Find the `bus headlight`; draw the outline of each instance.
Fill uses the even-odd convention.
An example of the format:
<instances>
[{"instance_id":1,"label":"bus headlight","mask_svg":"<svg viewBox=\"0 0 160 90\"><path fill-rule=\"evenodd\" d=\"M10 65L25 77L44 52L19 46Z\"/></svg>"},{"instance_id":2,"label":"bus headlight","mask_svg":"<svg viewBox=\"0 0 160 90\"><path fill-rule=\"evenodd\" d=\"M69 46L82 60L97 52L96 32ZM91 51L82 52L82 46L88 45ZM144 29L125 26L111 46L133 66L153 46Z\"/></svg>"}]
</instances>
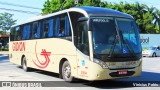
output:
<instances>
[{"instance_id":1,"label":"bus headlight","mask_svg":"<svg viewBox=\"0 0 160 90\"><path fill-rule=\"evenodd\" d=\"M92 61L98 64L103 68L108 68L107 64L104 62L100 60L96 59L95 59Z\"/></svg>"}]
</instances>

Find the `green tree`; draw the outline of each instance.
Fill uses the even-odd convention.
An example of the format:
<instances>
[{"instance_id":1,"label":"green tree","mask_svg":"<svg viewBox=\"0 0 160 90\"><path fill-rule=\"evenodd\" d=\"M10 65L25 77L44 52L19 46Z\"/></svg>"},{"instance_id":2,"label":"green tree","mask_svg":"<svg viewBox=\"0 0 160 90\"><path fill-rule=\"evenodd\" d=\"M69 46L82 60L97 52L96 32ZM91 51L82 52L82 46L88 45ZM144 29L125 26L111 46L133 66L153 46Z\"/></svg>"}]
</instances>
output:
<instances>
[{"instance_id":1,"label":"green tree","mask_svg":"<svg viewBox=\"0 0 160 90\"><path fill-rule=\"evenodd\" d=\"M100 0L83 0L82 6L99 6Z\"/></svg>"},{"instance_id":2,"label":"green tree","mask_svg":"<svg viewBox=\"0 0 160 90\"><path fill-rule=\"evenodd\" d=\"M51 8L50 1L48 0L44 3L43 7L44 7L42 10L43 14L45 14L52 13Z\"/></svg>"},{"instance_id":3,"label":"green tree","mask_svg":"<svg viewBox=\"0 0 160 90\"><path fill-rule=\"evenodd\" d=\"M133 4L130 4L126 2L114 3L115 4L105 2L101 2L100 5L102 7L110 8L126 13L132 15L136 21L139 26L141 34L142 33L157 33L158 29L159 31L160 22L158 12L155 12L156 8L152 7L148 7L147 5L143 4L139 4L138 2ZM157 11L159 11L158 9Z\"/></svg>"},{"instance_id":4,"label":"green tree","mask_svg":"<svg viewBox=\"0 0 160 90\"><path fill-rule=\"evenodd\" d=\"M2 30L1 34L2 33L5 33L6 35L6 31L10 30L11 26L15 24L16 20L14 20L12 19L13 15L14 14L4 13L0 13L0 30Z\"/></svg>"},{"instance_id":5,"label":"green tree","mask_svg":"<svg viewBox=\"0 0 160 90\"><path fill-rule=\"evenodd\" d=\"M65 9L76 6L99 6L100 0L79 0L79 1L78 5L74 4L75 0L47 0L44 4L43 6L45 7L42 9L42 14L47 14L55 12L60 10L60 7L62 10ZM66 1L65 2L65 3L62 2Z\"/></svg>"},{"instance_id":6,"label":"green tree","mask_svg":"<svg viewBox=\"0 0 160 90\"><path fill-rule=\"evenodd\" d=\"M60 10L61 8L62 10L68 8L75 6L74 4L74 0L47 0L44 4L43 6L45 7L42 9L42 14L47 14L55 12ZM63 4L64 4L64 5L63 6Z\"/></svg>"},{"instance_id":7,"label":"green tree","mask_svg":"<svg viewBox=\"0 0 160 90\"><path fill-rule=\"evenodd\" d=\"M160 32L160 12L157 8L154 14L153 14L155 18L154 23L156 25L156 29L159 34Z\"/></svg>"},{"instance_id":8,"label":"green tree","mask_svg":"<svg viewBox=\"0 0 160 90\"><path fill-rule=\"evenodd\" d=\"M70 8L75 6L74 1L75 0L67 0L62 9L65 9Z\"/></svg>"}]
</instances>

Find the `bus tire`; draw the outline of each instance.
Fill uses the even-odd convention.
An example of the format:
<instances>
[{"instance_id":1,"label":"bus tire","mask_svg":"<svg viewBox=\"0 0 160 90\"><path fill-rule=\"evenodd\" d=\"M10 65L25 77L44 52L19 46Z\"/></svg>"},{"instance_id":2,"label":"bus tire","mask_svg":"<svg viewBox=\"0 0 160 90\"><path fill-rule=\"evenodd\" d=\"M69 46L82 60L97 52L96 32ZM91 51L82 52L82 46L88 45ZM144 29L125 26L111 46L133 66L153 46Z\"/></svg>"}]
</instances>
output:
<instances>
[{"instance_id":1,"label":"bus tire","mask_svg":"<svg viewBox=\"0 0 160 90\"><path fill-rule=\"evenodd\" d=\"M63 79L67 82L73 82L74 77L72 76L71 75L71 67L68 61L65 61L62 66L62 75Z\"/></svg>"},{"instance_id":2,"label":"bus tire","mask_svg":"<svg viewBox=\"0 0 160 90\"><path fill-rule=\"evenodd\" d=\"M22 69L27 72L28 71L30 70L28 68L27 65L26 57L23 57L22 64Z\"/></svg>"}]
</instances>

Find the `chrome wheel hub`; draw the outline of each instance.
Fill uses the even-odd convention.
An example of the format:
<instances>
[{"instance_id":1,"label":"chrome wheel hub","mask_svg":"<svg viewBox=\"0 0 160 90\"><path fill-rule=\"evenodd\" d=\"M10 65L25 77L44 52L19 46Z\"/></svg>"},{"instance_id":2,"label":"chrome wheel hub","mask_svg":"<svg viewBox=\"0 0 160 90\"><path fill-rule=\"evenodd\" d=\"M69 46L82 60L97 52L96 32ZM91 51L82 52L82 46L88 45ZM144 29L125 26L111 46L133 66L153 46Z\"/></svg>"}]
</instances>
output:
<instances>
[{"instance_id":1,"label":"chrome wheel hub","mask_svg":"<svg viewBox=\"0 0 160 90\"><path fill-rule=\"evenodd\" d=\"M71 69L69 65L67 65L64 69L64 75L66 79L70 78L71 74Z\"/></svg>"}]
</instances>

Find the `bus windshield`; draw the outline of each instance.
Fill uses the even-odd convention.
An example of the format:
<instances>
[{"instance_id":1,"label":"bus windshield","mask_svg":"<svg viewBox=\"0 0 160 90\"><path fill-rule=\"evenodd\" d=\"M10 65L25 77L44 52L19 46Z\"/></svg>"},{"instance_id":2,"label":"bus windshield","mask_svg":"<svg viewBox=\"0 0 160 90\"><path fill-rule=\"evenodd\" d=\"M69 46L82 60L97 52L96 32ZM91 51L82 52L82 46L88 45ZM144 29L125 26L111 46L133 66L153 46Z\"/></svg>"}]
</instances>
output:
<instances>
[{"instance_id":1,"label":"bus windshield","mask_svg":"<svg viewBox=\"0 0 160 90\"><path fill-rule=\"evenodd\" d=\"M105 17L92 17L90 20L90 30L92 30L93 34L92 39L93 37L94 54L106 54L110 55L119 54L123 55L126 54L133 54L140 53L141 51L141 46L139 37L138 28L134 20L130 19L121 18Z\"/></svg>"}]
</instances>

